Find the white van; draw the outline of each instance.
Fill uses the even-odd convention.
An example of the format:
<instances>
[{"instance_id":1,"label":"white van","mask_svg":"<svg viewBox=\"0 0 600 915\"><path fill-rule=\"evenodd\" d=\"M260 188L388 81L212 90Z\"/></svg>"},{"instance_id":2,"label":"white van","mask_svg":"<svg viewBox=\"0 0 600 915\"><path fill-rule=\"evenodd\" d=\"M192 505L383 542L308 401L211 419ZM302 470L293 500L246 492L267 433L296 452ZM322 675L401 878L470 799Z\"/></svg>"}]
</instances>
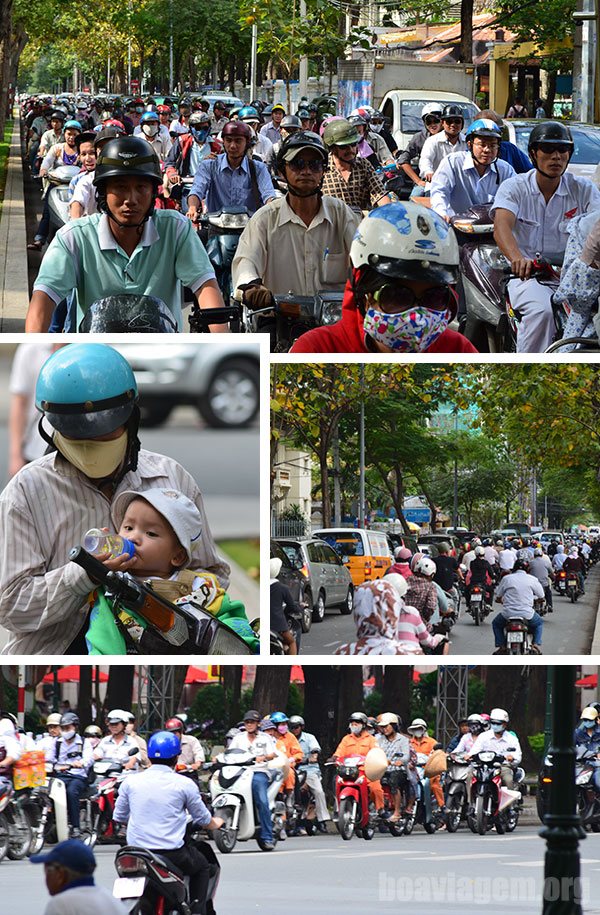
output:
<instances>
[{"instance_id":1,"label":"white van","mask_svg":"<svg viewBox=\"0 0 600 915\"><path fill-rule=\"evenodd\" d=\"M421 91L405 89L394 89L387 92L383 99L380 109L383 115L390 119L392 126L391 131L400 149L405 150L413 135L423 129L423 123L421 117L421 111L424 105L433 102L438 102L443 106L450 104L456 104L461 108L465 121L465 129L476 118L479 112L477 105L466 97L455 93L435 90Z\"/></svg>"}]
</instances>

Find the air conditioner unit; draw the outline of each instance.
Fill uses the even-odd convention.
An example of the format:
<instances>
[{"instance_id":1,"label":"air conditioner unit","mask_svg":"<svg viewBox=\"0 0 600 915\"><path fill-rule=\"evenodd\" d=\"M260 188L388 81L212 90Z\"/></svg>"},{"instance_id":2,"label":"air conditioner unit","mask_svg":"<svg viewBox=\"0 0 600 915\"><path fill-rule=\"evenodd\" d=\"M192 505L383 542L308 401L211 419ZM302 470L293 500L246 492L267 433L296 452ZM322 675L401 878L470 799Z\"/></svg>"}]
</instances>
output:
<instances>
[{"instance_id":1,"label":"air conditioner unit","mask_svg":"<svg viewBox=\"0 0 600 915\"><path fill-rule=\"evenodd\" d=\"M276 483L281 487L287 489L291 488L291 481L290 472L285 470L276 470Z\"/></svg>"}]
</instances>

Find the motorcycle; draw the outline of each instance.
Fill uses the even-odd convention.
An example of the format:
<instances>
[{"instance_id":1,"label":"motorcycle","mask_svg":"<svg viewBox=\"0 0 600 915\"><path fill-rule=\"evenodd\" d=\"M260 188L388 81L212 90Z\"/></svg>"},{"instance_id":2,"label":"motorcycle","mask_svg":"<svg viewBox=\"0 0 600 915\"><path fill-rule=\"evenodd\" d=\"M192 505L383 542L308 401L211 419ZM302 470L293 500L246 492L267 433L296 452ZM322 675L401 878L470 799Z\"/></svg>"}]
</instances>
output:
<instances>
[{"instance_id":1,"label":"motorcycle","mask_svg":"<svg viewBox=\"0 0 600 915\"><path fill-rule=\"evenodd\" d=\"M593 833L600 832L600 798L594 784L594 774L599 762L597 758L598 749L586 747L582 745L576 748L575 783L577 787L577 808L583 827L589 827Z\"/></svg>"},{"instance_id":2,"label":"motorcycle","mask_svg":"<svg viewBox=\"0 0 600 915\"><path fill-rule=\"evenodd\" d=\"M472 616L476 626L480 625L491 611L491 606L486 599L487 596L485 588L475 585L470 588L469 604L468 611Z\"/></svg>"},{"instance_id":3,"label":"motorcycle","mask_svg":"<svg viewBox=\"0 0 600 915\"><path fill-rule=\"evenodd\" d=\"M52 240L57 231L69 221L69 185L71 180L82 171L78 166L66 165L61 165L48 173L47 177L48 187L47 191L50 222L48 241Z\"/></svg>"},{"instance_id":4,"label":"motorcycle","mask_svg":"<svg viewBox=\"0 0 600 915\"><path fill-rule=\"evenodd\" d=\"M526 621L519 618L513 618L505 621L504 630L507 653L512 655L535 654L533 647L533 636Z\"/></svg>"},{"instance_id":5,"label":"motorcycle","mask_svg":"<svg viewBox=\"0 0 600 915\"><path fill-rule=\"evenodd\" d=\"M33 837L32 830L28 819L15 797L15 791L8 779L4 779L0 785L0 862L5 856L12 860L22 860L30 854Z\"/></svg>"},{"instance_id":6,"label":"motorcycle","mask_svg":"<svg viewBox=\"0 0 600 915\"><path fill-rule=\"evenodd\" d=\"M105 297L94 302L85 313L78 326L78 333L178 333L177 323L173 314L163 301L153 296L133 294L118 294Z\"/></svg>"},{"instance_id":7,"label":"motorcycle","mask_svg":"<svg viewBox=\"0 0 600 915\"><path fill-rule=\"evenodd\" d=\"M580 595L579 582L577 574L568 572L566 579L566 596L570 599L571 603L575 603Z\"/></svg>"},{"instance_id":8,"label":"motorcycle","mask_svg":"<svg viewBox=\"0 0 600 915\"><path fill-rule=\"evenodd\" d=\"M30 788L25 788L16 792L17 802L27 818L32 832L30 854L38 854L46 842L60 842L69 838L69 828L67 810L66 788L64 782L55 776L52 763L46 763L46 779L45 784Z\"/></svg>"},{"instance_id":9,"label":"motorcycle","mask_svg":"<svg viewBox=\"0 0 600 915\"><path fill-rule=\"evenodd\" d=\"M297 786L295 807L297 812L296 821L296 827L304 829L309 836L315 835L317 832L316 805L313 790L307 782L307 770L302 766L307 762L314 763L318 761L318 752L314 752L309 755L308 759L305 757L300 765L296 770Z\"/></svg>"},{"instance_id":10,"label":"motorcycle","mask_svg":"<svg viewBox=\"0 0 600 915\"><path fill-rule=\"evenodd\" d=\"M433 834L443 822L443 813L438 807L431 789L430 779L424 775L424 769L429 758L428 754L417 753L417 761L416 770L419 777L416 789L416 800L411 814L404 814L402 819L404 835L411 834L416 824L420 824L428 834ZM440 748L438 744L434 749Z\"/></svg>"},{"instance_id":11,"label":"motorcycle","mask_svg":"<svg viewBox=\"0 0 600 915\"><path fill-rule=\"evenodd\" d=\"M167 859L148 850L134 846L126 846L118 850L115 859L115 868L118 875L113 886L113 896L126 904L124 910L132 915L174 915L179 912L183 915L190 915L189 877L185 876ZM199 839L196 833L192 833L189 839L209 862L209 878L206 907L207 915L215 915L214 901L220 877L220 866L214 851L209 843Z\"/></svg>"},{"instance_id":12,"label":"motorcycle","mask_svg":"<svg viewBox=\"0 0 600 915\"><path fill-rule=\"evenodd\" d=\"M295 639L298 653L300 652L301 638L303 630L302 626L305 604L301 604L296 608L286 607L284 612L289 628ZM270 655L285 655L285 645L279 633L270 629Z\"/></svg>"},{"instance_id":13,"label":"motorcycle","mask_svg":"<svg viewBox=\"0 0 600 915\"><path fill-rule=\"evenodd\" d=\"M498 834L513 831L518 823L521 807L521 792L505 788L501 783L501 767L504 763L504 756L493 751L481 751L471 757L474 767L471 788L471 800L472 806L467 816L467 822L472 832L483 835L494 827Z\"/></svg>"},{"instance_id":14,"label":"motorcycle","mask_svg":"<svg viewBox=\"0 0 600 915\"><path fill-rule=\"evenodd\" d=\"M217 212L205 214L201 219L201 224L204 230L205 236L204 242L208 256L215 271L217 281L225 302L229 301L232 292L231 275L231 266L241 235L249 221L251 214L246 207L224 207Z\"/></svg>"},{"instance_id":15,"label":"motorcycle","mask_svg":"<svg viewBox=\"0 0 600 915\"><path fill-rule=\"evenodd\" d=\"M549 810L551 785L553 780L553 759L551 754L547 754L544 758L538 777L536 795L536 807L539 819L543 822L545 817Z\"/></svg>"},{"instance_id":16,"label":"motorcycle","mask_svg":"<svg viewBox=\"0 0 600 915\"><path fill-rule=\"evenodd\" d=\"M376 173L380 179L386 192L393 195L399 200L409 200L414 184L397 163L389 163L376 169Z\"/></svg>"},{"instance_id":17,"label":"motorcycle","mask_svg":"<svg viewBox=\"0 0 600 915\"><path fill-rule=\"evenodd\" d=\"M271 334L271 352L288 352L296 340L304 333L319 326L330 326L341 320L343 291L322 290L313 295L303 296L291 292L284 295L274 295L272 304L264 308L251 310L243 301L243 291L235 290L234 299L242 302L245 311L244 324L246 332Z\"/></svg>"},{"instance_id":18,"label":"motorcycle","mask_svg":"<svg viewBox=\"0 0 600 915\"><path fill-rule=\"evenodd\" d=\"M458 829L462 820L466 818L469 807L470 765L461 755L449 754L445 783L446 809L446 824L448 832L455 833Z\"/></svg>"},{"instance_id":19,"label":"motorcycle","mask_svg":"<svg viewBox=\"0 0 600 915\"><path fill-rule=\"evenodd\" d=\"M369 805L369 792L368 783L364 770L365 757L361 756L350 756L337 760L335 788L338 811L337 827L342 839L349 842L354 834L366 840L372 840L375 831L376 815L371 813Z\"/></svg>"},{"instance_id":20,"label":"motorcycle","mask_svg":"<svg viewBox=\"0 0 600 915\"><path fill-rule=\"evenodd\" d=\"M113 819L114 810L119 787L123 780L132 774L131 770L125 770L122 762L108 759L94 762L94 772L98 778L96 789L91 798L92 808L90 832L87 844L93 848L96 843L105 844L124 844L125 838L123 832ZM128 756L132 757L139 753L139 747L134 747L129 751Z\"/></svg>"},{"instance_id":21,"label":"motorcycle","mask_svg":"<svg viewBox=\"0 0 600 915\"><path fill-rule=\"evenodd\" d=\"M403 796L406 782L406 774L404 769L394 766L390 766L381 778L381 784L384 796L384 809L390 816L393 815L395 809L394 802L394 789L399 790ZM404 831L404 822L402 816L399 821L394 823L387 819L380 827L380 831L389 831L392 836L401 836ZM402 796L401 805L401 809L405 809L405 802L406 798Z\"/></svg>"},{"instance_id":22,"label":"motorcycle","mask_svg":"<svg viewBox=\"0 0 600 915\"><path fill-rule=\"evenodd\" d=\"M567 595L567 575L566 571L561 569L556 575L554 583L554 587L556 592L560 595L565 596Z\"/></svg>"},{"instance_id":23,"label":"motorcycle","mask_svg":"<svg viewBox=\"0 0 600 915\"><path fill-rule=\"evenodd\" d=\"M238 841L256 840L260 848L264 850L264 842L260 835L260 824L253 800L252 785L254 758L248 751L237 748L229 748L217 756L216 762L206 764L206 768L214 770L209 785L214 815L224 820L224 825L214 835L215 843L220 851L225 854L232 852ZM285 804L277 799L283 780L283 771L277 767L269 770L271 779L267 791L273 826L273 842L276 844L281 832L285 827Z\"/></svg>"}]
</instances>

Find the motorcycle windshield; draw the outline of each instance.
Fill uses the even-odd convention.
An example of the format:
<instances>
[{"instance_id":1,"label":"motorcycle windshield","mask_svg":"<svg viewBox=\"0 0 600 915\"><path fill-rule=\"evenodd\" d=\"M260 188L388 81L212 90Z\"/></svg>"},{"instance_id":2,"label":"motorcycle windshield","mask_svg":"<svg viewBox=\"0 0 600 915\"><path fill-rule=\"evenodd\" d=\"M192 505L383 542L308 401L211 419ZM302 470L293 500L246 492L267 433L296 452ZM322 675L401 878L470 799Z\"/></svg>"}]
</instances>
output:
<instances>
[{"instance_id":1,"label":"motorcycle windshield","mask_svg":"<svg viewBox=\"0 0 600 915\"><path fill-rule=\"evenodd\" d=\"M153 296L130 294L119 294L105 297L93 303L85 314L78 327L79 333L176 333L178 329L174 316L163 301Z\"/></svg>"}]
</instances>

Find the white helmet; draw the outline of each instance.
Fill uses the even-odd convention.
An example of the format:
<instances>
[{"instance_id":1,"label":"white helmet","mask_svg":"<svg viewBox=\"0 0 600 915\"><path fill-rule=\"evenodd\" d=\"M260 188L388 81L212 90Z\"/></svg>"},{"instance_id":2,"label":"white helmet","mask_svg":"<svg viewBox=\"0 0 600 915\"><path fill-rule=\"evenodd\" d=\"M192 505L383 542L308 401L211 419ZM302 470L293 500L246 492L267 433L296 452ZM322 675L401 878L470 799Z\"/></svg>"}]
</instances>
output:
<instances>
[{"instance_id":1,"label":"white helmet","mask_svg":"<svg viewBox=\"0 0 600 915\"><path fill-rule=\"evenodd\" d=\"M490 713L490 721L501 721L508 724L509 718L508 711L500 708L493 708Z\"/></svg>"},{"instance_id":2,"label":"white helmet","mask_svg":"<svg viewBox=\"0 0 600 915\"><path fill-rule=\"evenodd\" d=\"M51 713L46 719L45 726L55 726L60 725L61 717L62 717L60 713Z\"/></svg>"},{"instance_id":3,"label":"white helmet","mask_svg":"<svg viewBox=\"0 0 600 915\"><path fill-rule=\"evenodd\" d=\"M433 576L436 572L436 566L432 559L426 556L424 556L416 563L414 571L428 577Z\"/></svg>"},{"instance_id":4,"label":"white helmet","mask_svg":"<svg viewBox=\"0 0 600 915\"><path fill-rule=\"evenodd\" d=\"M398 716L394 713L387 712L382 714L378 717L377 722L378 726L396 725L397 727L399 723Z\"/></svg>"},{"instance_id":5,"label":"white helmet","mask_svg":"<svg viewBox=\"0 0 600 915\"><path fill-rule=\"evenodd\" d=\"M445 221L435 212L410 201L387 204L372 210L359 224L350 249L351 264L356 269L369 267L383 276L392 279L409 279L430 280L443 284L455 284L458 277L459 251L456 236Z\"/></svg>"},{"instance_id":6,"label":"white helmet","mask_svg":"<svg viewBox=\"0 0 600 915\"><path fill-rule=\"evenodd\" d=\"M407 729L408 732L412 732L414 730L418 730L422 728L427 730L427 724L425 720L421 718L415 718L411 723L411 724Z\"/></svg>"},{"instance_id":7,"label":"white helmet","mask_svg":"<svg viewBox=\"0 0 600 915\"><path fill-rule=\"evenodd\" d=\"M277 578L281 570L282 564L282 560L276 557L270 558L270 579L273 580Z\"/></svg>"},{"instance_id":8,"label":"white helmet","mask_svg":"<svg viewBox=\"0 0 600 915\"><path fill-rule=\"evenodd\" d=\"M432 114L439 115L441 120L441 118L443 111L442 105L438 102L432 102L424 105L421 111L421 118L423 119L427 116Z\"/></svg>"},{"instance_id":9,"label":"white helmet","mask_svg":"<svg viewBox=\"0 0 600 915\"><path fill-rule=\"evenodd\" d=\"M403 598L407 594L408 586L406 580L403 576L397 573L392 573L385 575L383 581L388 582L392 587L399 598Z\"/></svg>"},{"instance_id":10,"label":"white helmet","mask_svg":"<svg viewBox=\"0 0 600 915\"><path fill-rule=\"evenodd\" d=\"M474 551L476 556L484 556L485 554L485 549L481 546L476 546Z\"/></svg>"},{"instance_id":11,"label":"white helmet","mask_svg":"<svg viewBox=\"0 0 600 915\"><path fill-rule=\"evenodd\" d=\"M114 709L107 713L107 719L108 723L116 723L121 722L125 724L128 724L130 720L130 713L121 709Z\"/></svg>"}]
</instances>

